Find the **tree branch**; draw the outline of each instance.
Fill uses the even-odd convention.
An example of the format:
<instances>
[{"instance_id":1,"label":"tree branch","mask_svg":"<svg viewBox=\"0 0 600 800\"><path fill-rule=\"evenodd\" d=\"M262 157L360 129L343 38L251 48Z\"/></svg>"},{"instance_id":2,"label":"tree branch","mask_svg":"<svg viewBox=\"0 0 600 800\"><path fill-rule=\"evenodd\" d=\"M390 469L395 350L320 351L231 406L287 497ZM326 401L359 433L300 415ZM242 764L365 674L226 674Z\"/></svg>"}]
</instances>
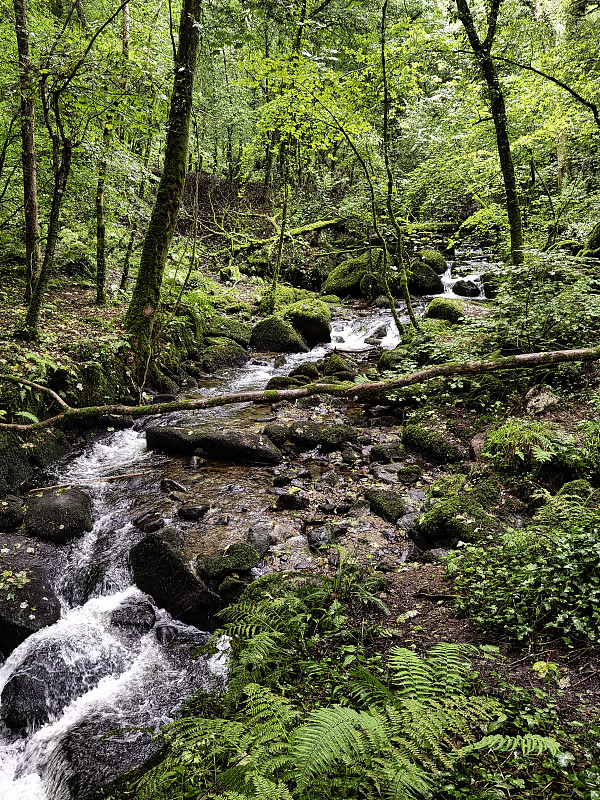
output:
<instances>
[{"instance_id":1,"label":"tree branch","mask_svg":"<svg viewBox=\"0 0 600 800\"><path fill-rule=\"evenodd\" d=\"M7 381L32 387L41 392L48 394L59 406L65 410L67 410L71 408L59 395L49 388L15 375L4 373L0 373L0 380L7 380Z\"/></svg>"},{"instance_id":2,"label":"tree branch","mask_svg":"<svg viewBox=\"0 0 600 800\"><path fill-rule=\"evenodd\" d=\"M152 416L183 410L199 410L239 403L272 403L284 400L290 401L317 394L325 393L344 398L361 401L387 393L399 388L425 382L434 378L464 374L480 374L493 371L529 368L559 363L600 360L600 347L524 354L491 360L455 362L432 366L392 380L360 384L336 383L330 385L320 384L311 384L298 389L253 391L212 397L205 397L189 401L175 401L147 406L108 405L79 408L71 408L51 390L8 374L0 373L0 378L31 385L52 395L65 410L52 418L37 423L25 424L1 423L0 430L27 432L50 427L67 422L93 420L104 415L121 415L133 417Z\"/></svg>"}]
</instances>

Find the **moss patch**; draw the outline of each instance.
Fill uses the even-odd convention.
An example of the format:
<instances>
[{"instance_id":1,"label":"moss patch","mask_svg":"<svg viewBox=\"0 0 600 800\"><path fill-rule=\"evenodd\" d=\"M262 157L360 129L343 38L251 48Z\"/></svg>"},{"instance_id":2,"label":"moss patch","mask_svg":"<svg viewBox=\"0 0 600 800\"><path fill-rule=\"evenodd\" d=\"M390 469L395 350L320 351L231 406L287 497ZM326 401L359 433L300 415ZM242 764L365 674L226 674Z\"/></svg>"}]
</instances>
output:
<instances>
[{"instance_id":1,"label":"moss patch","mask_svg":"<svg viewBox=\"0 0 600 800\"><path fill-rule=\"evenodd\" d=\"M423 249L417 253L418 258L426 265L430 267L439 275L443 274L447 269L447 264L443 256L437 251L429 249Z\"/></svg>"},{"instance_id":2,"label":"moss patch","mask_svg":"<svg viewBox=\"0 0 600 800\"><path fill-rule=\"evenodd\" d=\"M460 322L464 317L464 307L462 301L453 300L442 298L435 298L428 304L424 317L445 320L454 323Z\"/></svg>"},{"instance_id":3,"label":"moss patch","mask_svg":"<svg viewBox=\"0 0 600 800\"><path fill-rule=\"evenodd\" d=\"M455 463L467 459L467 451L450 433L442 428L435 428L423 423L406 425L404 440L406 445L410 448L426 455L439 463Z\"/></svg>"},{"instance_id":4,"label":"moss patch","mask_svg":"<svg viewBox=\"0 0 600 800\"><path fill-rule=\"evenodd\" d=\"M206 327L205 334L208 337L225 337L246 348L249 346L252 330L251 325L228 317L220 316L213 316L208 322Z\"/></svg>"},{"instance_id":5,"label":"moss patch","mask_svg":"<svg viewBox=\"0 0 600 800\"><path fill-rule=\"evenodd\" d=\"M322 301L314 299L298 302L286 307L282 313L282 317L289 322L303 337L311 346L321 342L327 342L331 341L330 311L327 305Z\"/></svg>"},{"instance_id":6,"label":"moss patch","mask_svg":"<svg viewBox=\"0 0 600 800\"><path fill-rule=\"evenodd\" d=\"M308 352L308 347L305 341L289 322L276 315L272 315L261 321L253 328L250 345L260 351L275 352Z\"/></svg>"},{"instance_id":7,"label":"moss patch","mask_svg":"<svg viewBox=\"0 0 600 800\"><path fill-rule=\"evenodd\" d=\"M503 530L501 523L494 517L486 512L481 504L472 497L462 495L457 497L452 497L438 501L431 510L427 512L419 519L416 527L411 534L418 546L425 550L433 547L456 546L460 541L472 543L477 542L490 535L496 535Z\"/></svg>"},{"instance_id":8,"label":"moss patch","mask_svg":"<svg viewBox=\"0 0 600 800\"><path fill-rule=\"evenodd\" d=\"M406 505L404 500L397 492L389 490L373 488L368 488L365 492L365 497L369 502L371 511L389 522L394 523L406 513Z\"/></svg>"}]
</instances>

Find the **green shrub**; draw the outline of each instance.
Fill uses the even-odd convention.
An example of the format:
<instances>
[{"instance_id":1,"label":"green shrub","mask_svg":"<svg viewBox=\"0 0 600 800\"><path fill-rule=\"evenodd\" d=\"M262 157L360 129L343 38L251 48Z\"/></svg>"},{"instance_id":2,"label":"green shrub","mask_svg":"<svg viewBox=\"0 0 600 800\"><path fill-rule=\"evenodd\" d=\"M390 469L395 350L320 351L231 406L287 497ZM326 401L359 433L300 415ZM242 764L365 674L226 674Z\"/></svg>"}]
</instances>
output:
<instances>
[{"instance_id":1,"label":"green shrub","mask_svg":"<svg viewBox=\"0 0 600 800\"><path fill-rule=\"evenodd\" d=\"M597 642L600 636L600 514L596 511L586 523L567 531L538 532L534 529L505 536L490 547L468 547L459 555L451 555L448 568L461 595L458 604L460 609L468 613L471 620L480 627L515 642L532 642L541 640L560 639L569 647Z\"/></svg>"}]
</instances>

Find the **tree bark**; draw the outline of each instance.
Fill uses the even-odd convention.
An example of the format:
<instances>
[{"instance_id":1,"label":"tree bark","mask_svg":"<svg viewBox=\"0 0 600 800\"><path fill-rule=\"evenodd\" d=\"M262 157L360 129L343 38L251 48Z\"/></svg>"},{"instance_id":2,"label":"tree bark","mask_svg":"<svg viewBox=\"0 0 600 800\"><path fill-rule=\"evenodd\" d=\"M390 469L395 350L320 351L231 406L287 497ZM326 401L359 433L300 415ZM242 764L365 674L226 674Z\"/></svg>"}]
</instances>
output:
<instances>
[{"instance_id":1,"label":"tree bark","mask_svg":"<svg viewBox=\"0 0 600 800\"><path fill-rule=\"evenodd\" d=\"M125 317L125 326L133 339L135 379L142 385L152 357L152 335L157 316L165 264L181 204L185 180L194 77L199 39L199 27L200 0L183 0L179 30L179 40L174 64L175 72L168 122L163 170L142 251L139 271L128 310Z\"/></svg>"},{"instance_id":2,"label":"tree bark","mask_svg":"<svg viewBox=\"0 0 600 800\"><path fill-rule=\"evenodd\" d=\"M42 259L41 253L35 148L35 109L33 97L33 87L30 79L31 65L26 0L14 0L15 28L18 51L22 152L22 163L24 198L26 265L26 280L25 301L30 300L34 284L37 280Z\"/></svg>"},{"instance_id":3,"label":"tree bark","mask_svg":"<svg viewBox=\"0 0 600 800\"><path fill-rule=\"evenodd\" d=\"M471 11L466 0L456 0L459 18L463 25L483 77L487 86L491 112L494 123L499 160L505 188L507 213L509 221L511 244L511 257L514 265L522 264L524 259L522 221L515 175L507 126L507 118L503 91L491 53L501 0L493 0L488 17L488 28L485 39L481 39L477 32Z\"/></svg>"},{"instance_id":4,"label":"tree bark","mask_svg":"<svg viewBox=\"0 0 600 800\"><path fill-rule=\"evenodd\" d=\"M108 405L79 408L71 408L51 390L8 373L0 373L0 380L28 385L45 392L64 410L53 418L30 424L0 423L0 429L24 432L50 427L67 422L93 420L104 415L124 415L134 417L150 416L182 410L204 409L245 402L262 403L272 403L326 393L353 401L371 402L396 389L425 382L434 378L468 374L481 374L494 371L530 368L552 364L572 362L586 362L600 360L600 347L524 354L490 360L455 362L432 366L392 380L359 384L347 383L337 383L329 385L314 383L298 389L253 391L202 398L195 400L174 401L147 406Z\"/></svg>"},{"instance_id":5,"label":"tree bark","mask_svg":"<svg viewBox=\"0 0 600 800\"><path fill-rule=\"evenodd\" d=\"M103 154L99 165L96 198L96 215L97 229L96 242L97 246L96 261L96 305L106 305L107 300L106 291L106 285L107 273L105 239L106 230L105 209L105 185L107 166L107 157L113 123L110 117L106 122L103 134Z\"/></svg>"}]
</instances>

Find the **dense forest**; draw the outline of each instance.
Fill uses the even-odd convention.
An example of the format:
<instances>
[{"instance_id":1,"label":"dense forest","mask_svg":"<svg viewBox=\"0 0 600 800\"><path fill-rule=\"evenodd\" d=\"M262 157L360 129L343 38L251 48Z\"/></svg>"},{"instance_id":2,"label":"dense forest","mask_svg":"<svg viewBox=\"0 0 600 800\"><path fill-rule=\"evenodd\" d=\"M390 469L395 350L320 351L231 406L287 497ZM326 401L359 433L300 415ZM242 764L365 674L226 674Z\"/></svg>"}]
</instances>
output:
<instances>
[{"instance_id":1,"label":"dense forest","mask_svg":"<svg viewBox=\"0 0 600 800\"><path fill-rule=\"evenodd\" d=\"M12 0L0 28L0 800L348 800L600 799L600 70L600 8L588 0L222 0L143 3L138 0Z\"/></svg>"}]
</instances>

